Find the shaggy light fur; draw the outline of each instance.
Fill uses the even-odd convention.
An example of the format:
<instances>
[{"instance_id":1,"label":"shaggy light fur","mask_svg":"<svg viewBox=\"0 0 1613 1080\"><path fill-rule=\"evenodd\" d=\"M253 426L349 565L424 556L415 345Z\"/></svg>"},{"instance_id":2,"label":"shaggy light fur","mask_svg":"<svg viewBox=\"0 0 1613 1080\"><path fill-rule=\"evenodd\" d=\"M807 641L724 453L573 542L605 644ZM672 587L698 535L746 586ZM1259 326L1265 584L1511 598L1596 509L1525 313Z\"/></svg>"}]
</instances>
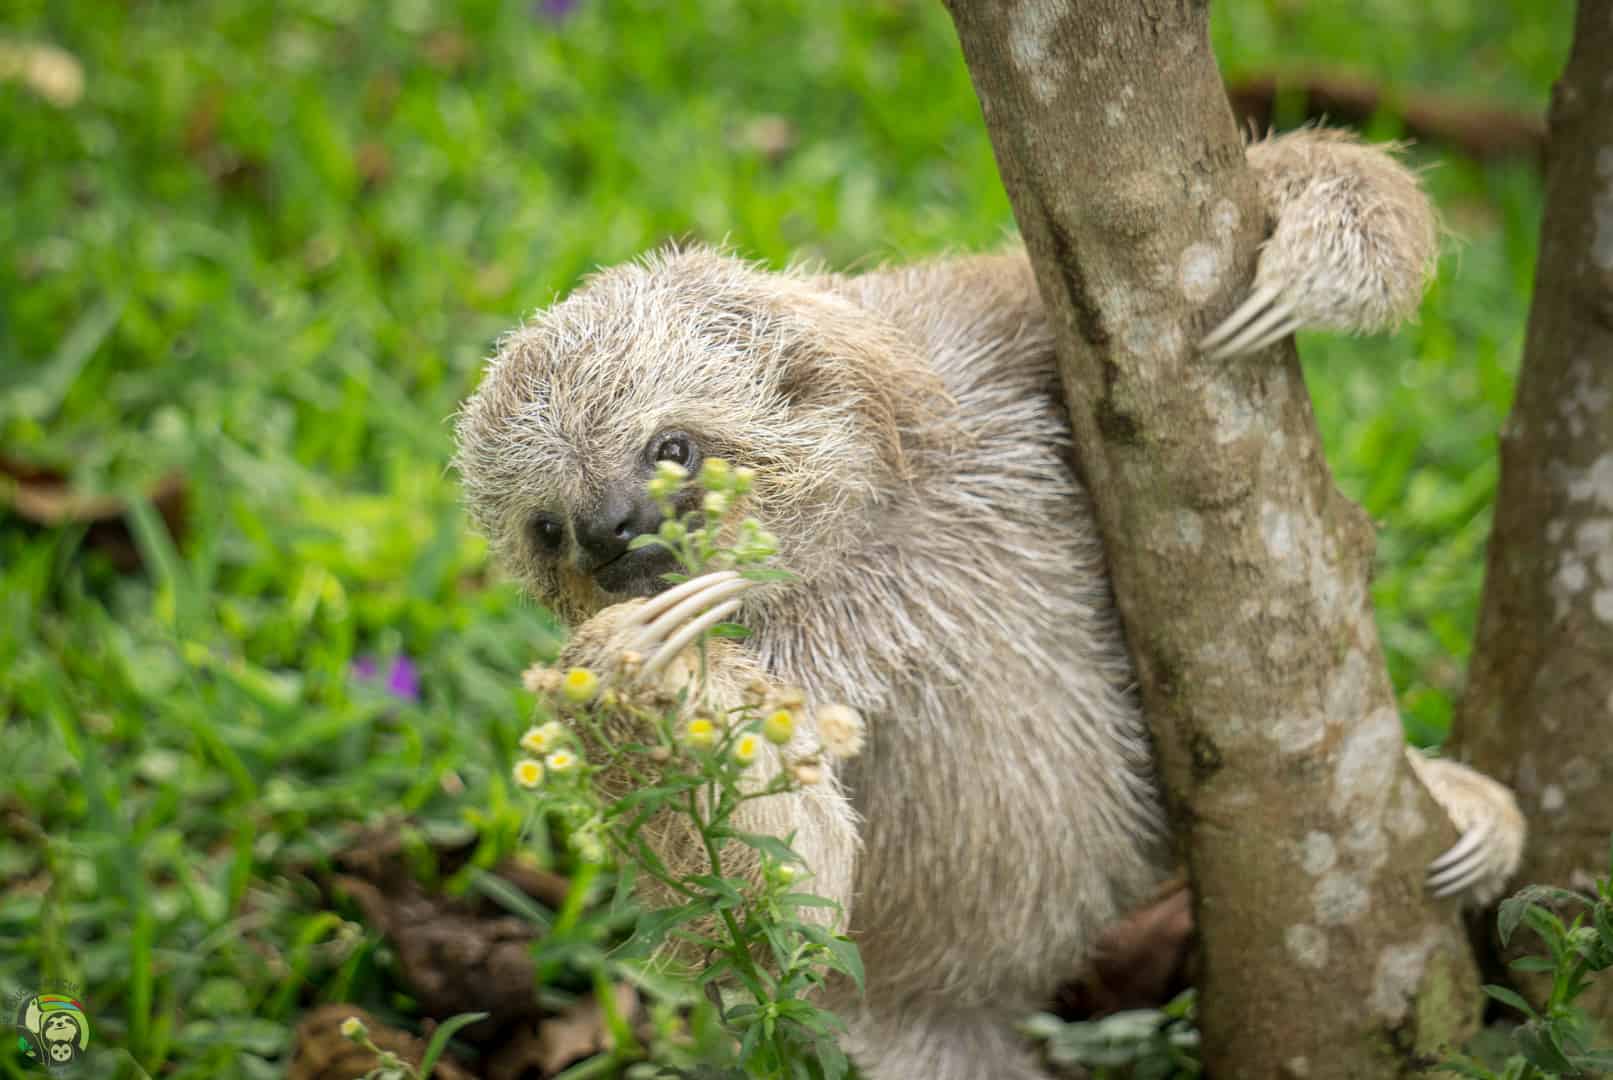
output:
<instances>
[{"instance_id":1,"label":"shaggy light fur","mask_svg":"<svg viewBox=\"0 0 1613 1080\"><path fill-rule=\"evenodd\" d=\"M1317 128L1258 142L1249 147L1248 158L1276 224L1256 270L1255 289L1270 287L1286 298L1302 326L1370 333L1391 328L1414 315L1438 257L1438 222L1416 179L1383 145L1365 145L1347 131Z\"/></svg>"},{"instance_id":2,"label":"shaggy light fur","mask_svg":"<svg viewBox=\"0 0 1613 1080\"><path fill-rule=\"evenodd\" d=\"M795 831L825 893L844 902L867 969L867 997L840 1002L852 1015L848 1049L873 1080L1041 1077L1011 1027L1075 970L1101 929L1147 895L1171 864L1163 813L1093 515L1077 478L1048 321L1024 252L943 260L854 276L772 273L709 250L663 253L600 273L560 304L510 335L458 422L458 460L471 514L508 565L536 596L582 626L567 657L609 666L619 608L563 553L543 553L529 536L532 515L583 511L624 478L652 435L673 427L695 435L705 452L757 470L750 510L783 541L779 560L798 580L749 592L738 617L753 633L740 647L723 644L725 694L754 672L803 688L810 703L845 702L861 710L870 727L866 750L805 795L755 803L756 827ZM1278 225L1261 263L1292 289L1318 261L1329 264L1315 308L1340 313L1345 325L1375 325L1414 309L1429 259L1424 230L1370 210L1412 196L1429 219L1413 180L1388 157L1314 132L1252 148Z\"/></svg>"}]
</instances>

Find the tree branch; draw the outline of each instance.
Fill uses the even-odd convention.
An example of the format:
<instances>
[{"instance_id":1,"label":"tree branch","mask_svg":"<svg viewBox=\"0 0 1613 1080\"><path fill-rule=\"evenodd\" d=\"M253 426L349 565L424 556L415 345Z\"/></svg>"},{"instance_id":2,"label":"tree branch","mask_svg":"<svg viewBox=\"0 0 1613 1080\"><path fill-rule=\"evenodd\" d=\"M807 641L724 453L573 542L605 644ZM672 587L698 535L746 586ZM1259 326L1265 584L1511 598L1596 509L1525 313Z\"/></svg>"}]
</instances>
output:
<instances>
[{"instance_id":1,"label":"tree branch","mask_svg":"<svg viewBox=\"0 0 1613 1080\"><path fill-rule=\"evenodd\" d=\"M1613 55L1613 0L1581 0L1569 64L1553 95L1547 160L1547 189L1536 283L1516 400L1501 440L1502 468L1476 645L1453 737L1463 757L1514 788L1532 829L1519 880L1585 888L1605 868L1613 825L1613 81L1608 80L1608 56ZM1613 1016L1613 990L1601 990L1601 1013Z\"/></svg>"}]
</instances>

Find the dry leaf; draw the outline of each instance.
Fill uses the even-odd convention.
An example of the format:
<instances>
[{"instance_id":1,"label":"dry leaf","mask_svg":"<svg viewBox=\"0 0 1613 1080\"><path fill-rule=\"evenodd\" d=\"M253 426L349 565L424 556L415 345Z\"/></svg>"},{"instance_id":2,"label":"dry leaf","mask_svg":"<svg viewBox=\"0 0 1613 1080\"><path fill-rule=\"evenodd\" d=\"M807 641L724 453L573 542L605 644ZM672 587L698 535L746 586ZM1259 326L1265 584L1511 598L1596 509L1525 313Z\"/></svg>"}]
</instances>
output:
<instances>
[{"instance_id":1,"label":"dry leaf","mask_svg":"<svg viewBox=\"0 0 1613 1080\"><path fill-rule=\"evenodd\" d=\"M373 1043L382 1050L389 1051L418 1067L428 1042L382 1023L364 1010L349 1004L333 1003L320 1006L305 1014L296 1031L294 1054L287 1073L288 1080L354 1080L377 1066L376 1056L340 1033L340 1024L350 1016L363 1022ZM473 1074L444 1055L431 1072L434 1080L477 1080Z\"/></svg>"},{"instance_id":2,"label":"dry leaf","mask_svg":"<svg viewBox=\"0 0 1613 1080\"><path fill-rule=\"evenodd\" d=\"M85 85L83 66L76 56L61 48L50 44L0 41L0 81L19 81L32 92L56 107L67 108L76 104L82 97Z\"/></svg>"},{"instance_id":3,"label":"dry leaf","mask_svg":"<svg viewBox=\"0 0 1613 1080\"><path fill-rule=\"evenodd\" d=\"M130 500L115 494L89 494L73 490L67 476L60 471L0 457L0 505L28 522L50 529L75 524L88 525L87 545L108 555L115 566L126 571L139 567L141 557L125 522ZM184 536L188 486L183 475L172 473L160 479L146 494L178 544Z\"/></svg>"}]
</instances>

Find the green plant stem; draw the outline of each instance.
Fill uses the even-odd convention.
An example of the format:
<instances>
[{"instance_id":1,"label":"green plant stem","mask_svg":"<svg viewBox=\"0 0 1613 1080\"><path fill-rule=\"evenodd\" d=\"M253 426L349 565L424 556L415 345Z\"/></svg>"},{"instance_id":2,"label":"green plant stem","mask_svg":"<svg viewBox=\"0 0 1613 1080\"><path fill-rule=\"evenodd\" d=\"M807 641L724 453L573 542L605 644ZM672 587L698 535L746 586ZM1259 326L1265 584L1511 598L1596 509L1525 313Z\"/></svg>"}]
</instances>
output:
<instances>
[{"instance_id":1,"label":"green plant stem","mask_svg":"<svg viewBox=\"0 0 1613 1080\"><path fill-rule=\"evenodd\" d=\"M592 981L595 995L614 1043L612 1050L613 1056L638 1058L643 1056L642 1048L618 1006L612 984L601 967L594 970Z\"/></svg>"},{"instance_id":2,"label":"green plant stem","mask_svg":"<svg viewBox=\"0 0 1613 1080\"><path fill-rule=\"evenodd\" d=\"M761 976L745 946L739 926L729 910L721 909L719 915L727 930L734 948L732 954L736 963L746 975L750 985L758 986L762 984ZM706 827L701 827L699 831L711 866L711 873L718 878L722 876L720 857ZM689 811L693 819L702 826L706 825L700 814L696 795L692 790L689 794Z\"/></svg>"}]
</instances>

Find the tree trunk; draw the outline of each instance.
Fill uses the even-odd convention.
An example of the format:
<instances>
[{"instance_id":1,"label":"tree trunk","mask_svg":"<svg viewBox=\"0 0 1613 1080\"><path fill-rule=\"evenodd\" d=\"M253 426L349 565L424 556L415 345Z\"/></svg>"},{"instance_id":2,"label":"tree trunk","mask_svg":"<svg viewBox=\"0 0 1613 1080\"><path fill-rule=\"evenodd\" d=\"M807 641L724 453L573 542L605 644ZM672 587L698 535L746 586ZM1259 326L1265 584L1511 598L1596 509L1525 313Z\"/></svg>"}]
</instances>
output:
<instances>
[{"instance_id":1,"label":"tree trunk","mask_svg":"<svg viewBox=\"0 0 1613 1080\"><path fill-rule=\"evenodd\" d=\"M1291 343L1255 358L1211 365L1192 344L1249 289L1257 247L1268 227L1208 42L1206 6L1181 0L948 0L1002 172L1054 323L1080 464L1096 508L1174 819L1193 876L1202 946L1201 1018L1205 1064L1213 1077L1389 1077L1413 1072L1418 1057L1465 1035L1477 1015L1476 977L1455 906L1425 899L1424 869L1455 833L1402 760L1403 735L1369 607L1370 523L1332 484Z\"/></svg>"},{"instance_id":2,"label":"tree trunk","mask_svg":"<svg viewBox=\"0 0 1613 1080\"><path fill-rule=\"evenodd\" d=\"M1514 788L1531 829L1519 880L1584 888L1607 869L1609 837L1613 834L1613 78L1613 0L1581 0L1569 64L1553 95L1547 156L1545 209L1536 284L1515 404L1501 438L1501 477L1476 646L1452 741L1463 759ZM1613 994L1602 995L1602 1012L1613 1017Z\"/></svg>"}]
</instances>

